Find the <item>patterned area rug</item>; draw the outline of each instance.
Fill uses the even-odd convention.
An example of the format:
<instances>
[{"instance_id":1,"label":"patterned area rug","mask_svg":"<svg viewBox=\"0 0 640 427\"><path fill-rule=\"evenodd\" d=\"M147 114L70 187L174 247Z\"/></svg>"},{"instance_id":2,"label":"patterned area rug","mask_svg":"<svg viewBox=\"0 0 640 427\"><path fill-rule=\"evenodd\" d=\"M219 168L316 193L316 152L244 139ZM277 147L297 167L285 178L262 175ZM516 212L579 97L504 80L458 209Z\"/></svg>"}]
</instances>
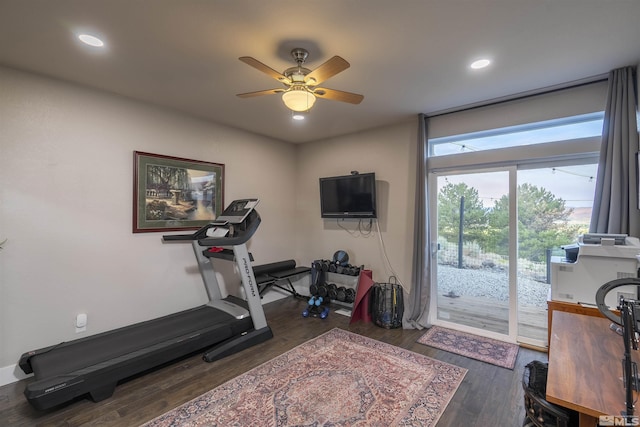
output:
<instances>
[{"instance_id":1,"label":"patterned area rug","mask_svg":"<svg viewBox=\"0 0 640 427\"><path fill-rule=\"evenodd\" d=\"M437 326L433 326L423 335L418 340L419 343L478 360L506 368L513 369L519 349L517 345L458 331L442 328Z\"/></svg>"},{"instance_id":2,"label":"patterned area rug","mask_svg":"<svg viewBox=\"0 0 640 427\"><path fill-rule=\"evenodd\" d=\"M187 403L147 423L145 427L174 426L420 426L434 426L445 409L466 374L466 369L432 359L413 352L339 329L333 329L241 375Z\"/></svg>"}]
</instances>

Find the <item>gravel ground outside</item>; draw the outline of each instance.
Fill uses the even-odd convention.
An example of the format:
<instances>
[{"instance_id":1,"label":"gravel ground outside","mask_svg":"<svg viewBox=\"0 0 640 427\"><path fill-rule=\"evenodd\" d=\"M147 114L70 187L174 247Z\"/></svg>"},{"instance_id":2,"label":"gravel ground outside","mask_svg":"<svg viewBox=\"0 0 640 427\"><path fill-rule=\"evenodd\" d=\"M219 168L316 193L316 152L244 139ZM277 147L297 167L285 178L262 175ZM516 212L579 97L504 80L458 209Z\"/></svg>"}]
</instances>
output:
<instances>
[{"instance_id":1,"label":"gravel ground outside","mask_svg":"<svg viewBox=\"0 0 640 427\"><path fill-rule=\"evenodd\" d=\"M508 301L508 271L496 271L490 268L470 269L461 269L448 265L438 265L438 295L449 295L483 297L501 301ZM542 308L546 307L549 284L522 277L518 278L518 296L520 304L533 306Z\"/></svg>"}]
</instances>

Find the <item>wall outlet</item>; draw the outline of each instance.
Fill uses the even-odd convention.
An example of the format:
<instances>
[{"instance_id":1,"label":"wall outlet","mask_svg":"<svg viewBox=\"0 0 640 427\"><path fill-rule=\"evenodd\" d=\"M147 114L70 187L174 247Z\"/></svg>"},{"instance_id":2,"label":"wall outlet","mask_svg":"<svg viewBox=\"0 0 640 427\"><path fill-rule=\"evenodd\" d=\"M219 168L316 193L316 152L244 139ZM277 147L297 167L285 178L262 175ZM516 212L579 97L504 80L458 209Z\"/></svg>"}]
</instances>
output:
<instances>
[{"instance_id":1,"label":"wall outlet","mask_svg":"<svg viewBox=\"0 0 640 427\"><path fill-rule=\"evenodd\" d=\"M75 332L78 333L86 331L87 319L87 314L85 313L81 313L76 316L75 328Z\"/></svg>"}]
</instances>

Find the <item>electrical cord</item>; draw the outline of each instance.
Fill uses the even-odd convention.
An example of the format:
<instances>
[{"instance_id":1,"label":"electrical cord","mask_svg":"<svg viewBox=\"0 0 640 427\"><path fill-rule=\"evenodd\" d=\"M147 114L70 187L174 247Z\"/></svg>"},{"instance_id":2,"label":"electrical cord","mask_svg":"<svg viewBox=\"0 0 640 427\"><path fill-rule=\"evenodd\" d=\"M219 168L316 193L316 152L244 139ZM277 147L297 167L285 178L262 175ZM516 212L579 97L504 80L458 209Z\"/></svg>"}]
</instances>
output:
<instances>
[{"instance_id":1,"label":"electrical cord","mask_svg":"<svg viewBox=\"0 0 640 427\"><path fill-rule=\"evenodd\" d=\"M373 228L373 224L372 226L373 220L370 218L368 227L363 224L363 219L359 219L358 225L355 231L351 231L340 224L340 219L336 219L337 226L348 233L353 237L368 237L372 234Z\"/></svg>"},{"instance_id":2,"label":"electrical cord","mask_svg":"<svg viewBox=\"0 0 640 427\"><path fill-rule=\"evenodd\" d=\"M337 222L338 227L342 229L348 233L353 237L358 237L360 233L359 234L359 230L358 230L355 232L353 232L346 228L341 225L340 224L340 220L338 219L336 219L336 224Z\"/></svg>"},{"instance_id":3,"label":"electrical cord","mask_svg":"<svg viewBox=\"0 0 640 427\"><path fill-rule=\"evenodd\" d=\"M398 279L398 275L393 268L389 260L386 249L379 226L379 223L376 221L377 232L381 246L384 258L387 264L388 269L392 272L392 276L394 276L399 284L404 288L404 286L402 282Z\"/></svg>"},{"instance_id":4,"label":"electrical cord","mask_svg":"<svg viewBox=\"0 0 640 427\"><path fill-rule=\"evenodd\" d=\"M370 223L368 227L364 226L362 223L362 219L360 219L358 224L357 231L353 232L346 228L341 225L339 219L336 219L336 222L339 227L354 237L370 237L373 233L373 223L374 221L370 219ZM386 247L383 240L378 221L375 221L376 225L377 233L382 251L384 259L386 263L385 269L386 268L392 273L389 277L395 277L398 284L399 284L404 288L403 283L398 279L398 275L395 271L389 259L387 254Z\"/></svg>"},{"instance_id":5,"label":"electrical cord","mask_svg":"<svg viewBox=\"0 0 640 427\"><path fill-rule=\"evenodd\" d=\"M369 237L372 233L373 229L373 220L369 218L369 223L368 227L364 226L363 225L363 221L364 220L360 219L358 225L358 231L359 229L361 235L365 237Z\"/></svg>"}]
</instances>

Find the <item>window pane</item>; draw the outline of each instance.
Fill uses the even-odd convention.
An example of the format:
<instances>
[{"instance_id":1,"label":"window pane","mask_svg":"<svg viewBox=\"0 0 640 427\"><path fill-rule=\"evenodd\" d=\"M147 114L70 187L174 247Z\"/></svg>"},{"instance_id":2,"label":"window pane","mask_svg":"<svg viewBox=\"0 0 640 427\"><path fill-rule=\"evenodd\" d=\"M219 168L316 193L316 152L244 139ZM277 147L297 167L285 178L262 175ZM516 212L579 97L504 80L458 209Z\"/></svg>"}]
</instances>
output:
<instances>
[{"instance_id":1,"label":"window pane","mask_svg":"<svg viewBox=\"0 0 640 427\"><path fill-rule=\"evenodd\" d=\"M601 135L604 113L600 112L578 116L492 130L432 139L429 140L430 156L438 156L456 154L472 151L479 151L510 147L522 146L592 137Z\"/></svg>"},{"instance_id":2,"label":"window pane","mask_svg":"<svg viewBox=\"0 0 640 427\"><path fill-rule=\"evenodd\" d=\"M438 252L436 285L437 291L437 319L507 335L509 331L509 268L508 211L505 223L493 226L491 211L498 201L508 210L509 175L507 171L438 176Z\"/></svg>"},{"instance_id":3,"label":"window pane","mask_svg":"<svg viewBox=\"0 0 640 427\"><path fill-rule=\"evenodd\" d=\"M597 164L560 166L518 171L518 275L518 335L541 342L547 342L547 300L550 290L549 263L551 255L564 255L560 246L576 242L579 235L588 231L591 215L597 170Z\"/></svg>"}]
</instances>

